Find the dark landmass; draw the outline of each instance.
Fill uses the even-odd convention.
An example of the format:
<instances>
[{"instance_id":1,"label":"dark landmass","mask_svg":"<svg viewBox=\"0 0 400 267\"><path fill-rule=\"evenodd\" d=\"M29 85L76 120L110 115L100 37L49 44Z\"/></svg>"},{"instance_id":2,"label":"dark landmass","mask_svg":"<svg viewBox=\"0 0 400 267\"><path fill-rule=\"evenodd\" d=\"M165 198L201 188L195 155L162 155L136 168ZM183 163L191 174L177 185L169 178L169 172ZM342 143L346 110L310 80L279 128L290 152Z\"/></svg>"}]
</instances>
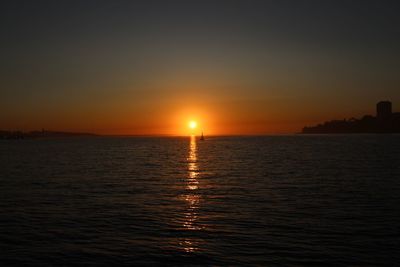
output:
<instances>
[{"instance_id":1,"label":"dark landmass","mask_svg":"<svg viewBox=\"0 0 400 267\"><path fill-rule=\"evenodd\" d=\"M46 130L38 131L23 132L21 131L6 131L2 130L4 131L0 131L0 139L16 139L37 138L53 138L64 137L62 138L69 137L90 137L97 136L96 134L90 133L80 133L70 132L48 131L44 131Z\"/></svg>"},{"instance_id":2,"label":"dark landmass","mask_svg":"<svg viewBox=\"0 0 400 267\"><path fill-rule=\"evenodd\" d=\"M302 131L303 134L314 134L357 133L400 133L400 113L392 113L392 106L391 102L387 101L382 101L377 104L376 117L370 115L366 115L359 119L352 118L347 120L336 120L328 121L318 125L309 127L304 127Z\"/></svg>"}]
</instances>

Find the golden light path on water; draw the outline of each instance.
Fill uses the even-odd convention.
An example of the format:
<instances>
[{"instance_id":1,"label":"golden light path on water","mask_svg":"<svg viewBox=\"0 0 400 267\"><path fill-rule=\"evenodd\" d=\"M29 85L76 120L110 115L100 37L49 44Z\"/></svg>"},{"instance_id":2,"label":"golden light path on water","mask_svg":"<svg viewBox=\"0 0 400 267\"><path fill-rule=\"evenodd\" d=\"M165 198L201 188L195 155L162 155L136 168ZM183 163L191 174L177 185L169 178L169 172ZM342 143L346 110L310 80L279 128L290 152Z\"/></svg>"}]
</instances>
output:
<instances>
[{"instance_id":1,"label":"golden light path on water","mask_svg":"<svg viewBox=\"0 0 400 267\"><path fill-rule=\"evenodd\" d=\"M184 228L189 231L193 231L200 230L202 227L196 226L196 222L198 218L197 211L200 201L200 196L197 191L198 190L199 180L198 182L199 169L197 161L197 149L196 136L191 134L190 139L189 152L187 160L188 164L188 174L186 184L186 189L188 193L184 197L184 199L187 203L187 208L185 214L185 218L183 224ZM184 239L180 244L183 248L185 252L193 252L198 249L194 240L190 239Z\"/></svg>"},{"instance_id":2,"label":"golden light path on water","mask_svg":"<svg viewBox=\"0 0 400 267\"><path fill-rule=\"evenodd\" d=\"M194 190L198 189L198 182L197 178L198 174L197 155L197 151L196 136L192 135L190 141L190 146L188 160L188 170L189 172L187 189L192 190Z\"/></svg>"}]
</instances>

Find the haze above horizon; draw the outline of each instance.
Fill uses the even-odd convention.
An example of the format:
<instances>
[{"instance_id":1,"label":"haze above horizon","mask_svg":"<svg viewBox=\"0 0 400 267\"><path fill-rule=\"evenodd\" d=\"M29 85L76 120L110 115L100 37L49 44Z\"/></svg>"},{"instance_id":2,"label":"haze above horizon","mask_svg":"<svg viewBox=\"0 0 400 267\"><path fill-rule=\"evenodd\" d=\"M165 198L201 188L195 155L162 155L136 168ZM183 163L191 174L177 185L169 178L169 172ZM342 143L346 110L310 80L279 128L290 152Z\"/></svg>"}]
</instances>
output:
<instances>
[{"instance_id":1,"label":"haze above horizon","mask_svg":"<svg viewBox=\"0 0 400 267\"><path fill-rule=\"evenodd\" d=\"M395 110L400 111L400 75L400 31L399 2L393 1L230 1L135 1L17 1L1 2L0 31L1 51L0 74L0 129L36 130L41 128L62 131L92 132L97 134L136 135L184 135L203 131L208 135L250 135L299 132L303 126L335 118L359 117L365 114L374 114L375 102L382 100L392 100ZM196 121L196 127L188 129L189 121Z\"/></svg>"}]
</instances>

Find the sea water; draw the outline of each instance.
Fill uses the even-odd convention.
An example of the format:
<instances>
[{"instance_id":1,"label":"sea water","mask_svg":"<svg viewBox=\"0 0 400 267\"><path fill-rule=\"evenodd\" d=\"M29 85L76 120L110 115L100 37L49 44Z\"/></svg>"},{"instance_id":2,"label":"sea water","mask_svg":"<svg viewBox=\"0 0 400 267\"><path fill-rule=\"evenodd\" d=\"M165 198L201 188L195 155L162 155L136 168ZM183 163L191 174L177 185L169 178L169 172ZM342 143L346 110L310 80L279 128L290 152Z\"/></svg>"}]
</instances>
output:
<instances>
[{"instance_id":1,"label":"sea water","mask_svg":"<svg viewBox=\"0 0 400 267\"><path fill-rule=\"evenodd\" d=\"M21 140L0 140L0 262L2 266L24 265L39 266L111 265L148 266L160 265L181 266L207 265L254 266L395 266L400 264L400 135L291 135L256 137L208 137L204 142L195 137L159 138L121 138L111 137Z\"/></svg>"}]
</instances>

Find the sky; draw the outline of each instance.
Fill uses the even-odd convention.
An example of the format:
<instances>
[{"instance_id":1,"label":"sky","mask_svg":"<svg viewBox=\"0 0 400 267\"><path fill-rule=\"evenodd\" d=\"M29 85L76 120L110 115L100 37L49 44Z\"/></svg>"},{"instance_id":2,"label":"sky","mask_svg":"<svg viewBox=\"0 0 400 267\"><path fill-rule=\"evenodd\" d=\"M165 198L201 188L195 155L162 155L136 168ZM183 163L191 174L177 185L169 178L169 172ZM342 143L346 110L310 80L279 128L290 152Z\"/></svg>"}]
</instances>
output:
<instances>
[{"instance_id":1,"label":"sky","mask_svg":"<svg viewBox=\"0 0 400 267\"><path fill-rule=\"evenodd\" d=\"M21 130L47 129L52 130L90 132L103 134L152 135L185 135L189 133L187 125L190 120L196 120L198 124L195 134L203 130L205 134L216 135L296 133L303 127L327 120L374 115L376 103L381 100L391 100L395 111L400 111L400 4L396 1L292 0L192 1L110 1L92 0L26 1L12 0L0 2L0 129Z\"/></svg>"}]
</instances>

